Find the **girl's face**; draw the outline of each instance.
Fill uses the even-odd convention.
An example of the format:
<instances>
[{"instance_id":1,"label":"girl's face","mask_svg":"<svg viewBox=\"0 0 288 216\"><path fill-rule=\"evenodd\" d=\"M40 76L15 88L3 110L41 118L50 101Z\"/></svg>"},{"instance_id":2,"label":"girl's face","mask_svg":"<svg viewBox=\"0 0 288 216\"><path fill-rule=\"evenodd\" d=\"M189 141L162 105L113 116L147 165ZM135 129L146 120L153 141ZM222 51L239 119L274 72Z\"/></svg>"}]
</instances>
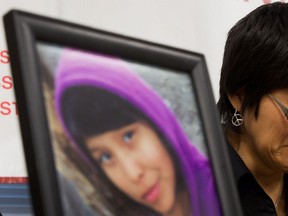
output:
<instances>
[{"instance_id":1,"label":"girl's face","mask_svg":"<svg viewBox=\"0 0 288 216\"><path fill-rule=\"evenodd\" d=\"M170 156L157 135L152 128L145 123L141 122L137 122L127 126L98 135L90 137L86 141L86 145L92 156L97 162L111 181L124 193L134 200L161 213L167 213L172 210L175 203L176 183L174 166Z\"/></svg>"}]
</instances>

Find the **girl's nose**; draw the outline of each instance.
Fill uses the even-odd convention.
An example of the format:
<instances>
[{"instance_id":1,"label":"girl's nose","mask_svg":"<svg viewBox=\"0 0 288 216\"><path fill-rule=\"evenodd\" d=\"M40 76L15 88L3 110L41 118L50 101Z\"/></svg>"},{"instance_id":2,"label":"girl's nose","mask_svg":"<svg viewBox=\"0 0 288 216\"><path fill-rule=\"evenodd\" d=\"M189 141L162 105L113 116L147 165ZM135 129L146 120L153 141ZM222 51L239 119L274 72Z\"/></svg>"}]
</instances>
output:
<instances>
[{"instance_id":1,"label":"girl's nose","mask_svg":"<svg viewBox=\"0 0 288 216\"><path fill-rule=\"evenodd\" d=\"M141 180L144 174L144 169L141 164L139 160L140 159L135 158L132 156L126 156L122 161L122 168L126 176L132 181L137 182Z\"/></svg>"}]
</instances>

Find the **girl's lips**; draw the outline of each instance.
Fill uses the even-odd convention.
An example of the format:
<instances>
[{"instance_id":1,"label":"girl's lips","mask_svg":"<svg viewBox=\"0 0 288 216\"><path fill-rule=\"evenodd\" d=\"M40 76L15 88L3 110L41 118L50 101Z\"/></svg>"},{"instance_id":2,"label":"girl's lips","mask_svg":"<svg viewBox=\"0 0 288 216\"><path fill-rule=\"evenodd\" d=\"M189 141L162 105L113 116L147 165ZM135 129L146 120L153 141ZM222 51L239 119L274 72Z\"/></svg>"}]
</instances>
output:
<instances>
[{"instance_id":1,"label":"girl's lips","mask_svg":"<svg viewBox=\"0 0 288 216\"><path fill-rule=\"evenodd\" d=\"M148 203L155 203L158 199L160 195L160 185L158 181L156 184L155 184L150 188L148 190L143 196L143 199Z\"/></svg>"}]
</instances>

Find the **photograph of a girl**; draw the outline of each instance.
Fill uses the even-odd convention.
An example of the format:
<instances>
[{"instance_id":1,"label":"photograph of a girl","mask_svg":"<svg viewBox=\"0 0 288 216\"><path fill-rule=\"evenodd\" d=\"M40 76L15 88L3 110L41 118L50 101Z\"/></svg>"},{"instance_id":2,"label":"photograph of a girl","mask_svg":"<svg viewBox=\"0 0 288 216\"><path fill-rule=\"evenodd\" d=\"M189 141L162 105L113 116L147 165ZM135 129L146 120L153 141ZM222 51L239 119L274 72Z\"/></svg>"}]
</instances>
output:
<instances>
[{"instance_id":1,"label":"photograph of a girl","mask_svg":"<svg viewBox=\"0 0 288 216\"><path fill-rule=\"evenodd\" d=\"M221 216L221 211L209 159L190 142L175 116L155 90L151 87L133 71L125 61L114 57L70 49L65 49L61 54L55 73L54 103L57 116L69 141L69 146L77 157L77 161L84 169L85 176L93 185L100 197L99 201L105 206L105 211L98 210L98 215L132 216Z\"/></svg>"}]
</instances>

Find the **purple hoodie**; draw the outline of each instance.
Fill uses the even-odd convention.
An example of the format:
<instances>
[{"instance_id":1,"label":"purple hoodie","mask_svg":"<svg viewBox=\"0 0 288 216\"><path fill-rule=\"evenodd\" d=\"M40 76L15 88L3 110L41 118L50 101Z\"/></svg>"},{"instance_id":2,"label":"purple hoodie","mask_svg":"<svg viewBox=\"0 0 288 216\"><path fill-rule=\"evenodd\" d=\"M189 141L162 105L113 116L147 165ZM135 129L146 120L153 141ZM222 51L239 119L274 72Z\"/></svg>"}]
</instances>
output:
<instances>
[{"instance_id":1,"label":"purple hoodie","mask_svg":"<svg viewBox=\"0 0 288 216\"><path fill-rule=\"evenodd\" d=\"M60 110L60 99L63 92L68 88L79 85L87 85L105 89L125 99L145 114L170 142L179 160L184 172L183 175L186 180L191 198L192 216L221 216L221 211L219 201L216 191L211 168L208 159L191 144L175 116L171 111L164 103L162 98L145 82L132 70L126 62L120 59L69 49L63 51L56 73L56 80L55 101L57 114L65 130L67 135L71 138L63 120ZM82 158L87 161L88 159L72 139L72 144L74 148L79 149L79 153Z\"/></svg>"}]
</instances>

